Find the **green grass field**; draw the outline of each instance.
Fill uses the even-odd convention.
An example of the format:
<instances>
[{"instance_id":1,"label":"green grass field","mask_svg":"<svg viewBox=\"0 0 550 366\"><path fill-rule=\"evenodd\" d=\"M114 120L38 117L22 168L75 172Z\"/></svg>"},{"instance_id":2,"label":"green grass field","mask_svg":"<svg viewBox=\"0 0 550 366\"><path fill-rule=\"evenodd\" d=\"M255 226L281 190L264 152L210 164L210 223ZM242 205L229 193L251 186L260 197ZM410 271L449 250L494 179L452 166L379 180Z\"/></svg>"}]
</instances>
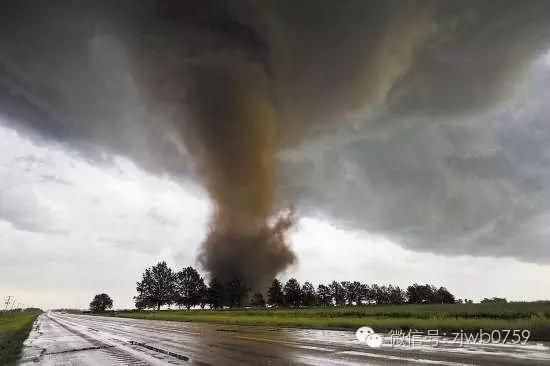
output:
<instances>
[{"instance_id":1,"label":"green grass field","mask_svg":"<svg viewBox=\"0 0 550 366\"><path fill-rule=\"evenodd\" d=\"M14 365L21 350L24 341L27 337L34 321L39 314L38 312L20 312L8 313L0 312L0 365Z\"/></svg>"},{"instance_id":2,"label":"green grass field","mask_svg":"<svg viewBox=\"0 0 550 366\"><path fill-rule=\"evenodd\" d=\"M137 311L115 312L111 315L122 317L161 320L201 322L242 325L256 325L329 329L354 329L366 325L373 327L377 331L387 331L398 329L439 330L439 332L492 330L499 329L521 330L526 329L531 330L531 339L550 340L550 303L510 303L506 304L461 304L439 305L382 305L295 309L248 309L213 311L205 310L191 310Z\"/></svg>"}]
</instances>

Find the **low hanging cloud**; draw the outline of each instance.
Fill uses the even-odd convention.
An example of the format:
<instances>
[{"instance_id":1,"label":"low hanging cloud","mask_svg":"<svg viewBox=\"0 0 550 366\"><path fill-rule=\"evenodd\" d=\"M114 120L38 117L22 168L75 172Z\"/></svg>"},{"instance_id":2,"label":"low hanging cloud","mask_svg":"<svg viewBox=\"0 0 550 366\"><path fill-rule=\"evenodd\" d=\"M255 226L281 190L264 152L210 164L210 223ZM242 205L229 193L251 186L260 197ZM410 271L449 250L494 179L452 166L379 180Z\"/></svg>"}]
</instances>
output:
<instances>
[{"instance_id":1,"label":"low hanging cloud","mask_svg":"<svg viewBox=\"0 0 550 366\"><path fill-rule=\"evenodd\" d=\"M287 151L284 156L286 163L285 174L292 177L292 184L286 187L287 194L293 195L307 213L329 217L344 227L359 228L383 234L412 249L453 255L466 254L485 256L509 256L533 262L546 263L550 262L547 221L550 210L550 193L547 187L550 180L550 129L545 118L550 110L545 102L550 96L547 86L550 79L550 67L539 62L532 66L528 92L490 111L468 119L440 120L428 123L422 119L392 121L395 125L377 129L376 133L360 135L360 131L334 145L313 145L302 151Z\"/></svg>"},{"instance_id":2,"label":"low hanging cloud","mask_svg":"<svg viewBox=\"0 0 550 366\"><path fill-rule=\"evenodd\" d=\"M24 232L40 234L62 234L66 231L57 225L55 221L56 212L49 204L43 200L29 188L38 180L29 173L32 169L39 171L44 169L50 162L32 155L22 155L12 159L8 154L4 154L0 159L0 220L10 224L14 229ZM4 142L5 146L9 147L11 138L0 130L0 137Z\"/></svg>"},{"instance_id":3,"label":"low hanging cloud","mask_svg":"<svg viewBox=\"0 0 550 366\"><path fill-rule=\"evenodd\" d=\"M54 234L64 232L55 228L55 224L51 218L51 211L49 207L42 205L33 195L23 194L21 191L9 189L12 187L1 187L2 191L0 194L0 219L9 223L17 230L35 233L48 234Z\"/></svg>"},{"instance_id":4,"label":"low hanging cloud","mask_svg":"<svg viewBox=\"0 0 550 366\"><path fill-rule=\"evenodd\" d=\"M550 253L543 244L548 236L543 224L549 208L546 190L547 128L543 122L547 68L533 63L550 48L550 2L534 0L526 4L515 1L418 2L386 1L332 3L277 1L270 2L152 1L139 2L90 2L80 6L61 1L51 4L22 1L5 7L1 20L7 29L0 41L0 110L15 128L31 136L59 141L100 163L111 154L123 154L151 172L202 182L214 204L211 235L203 248L202 264L215 273L236 274L248 262L225 255L216 242L255 243L255 248L269 248L270 239L262 239L278 210L294 204L299 213L322 214L343 225L384 234L411 248L441 253L504 256L548 262ZM254 275L264 281L294 261L292 252L282 236L275 266L264 273L259 268ZM259 262L266 263L273 252L266 249Z\"/></svg>"}]
</instances>

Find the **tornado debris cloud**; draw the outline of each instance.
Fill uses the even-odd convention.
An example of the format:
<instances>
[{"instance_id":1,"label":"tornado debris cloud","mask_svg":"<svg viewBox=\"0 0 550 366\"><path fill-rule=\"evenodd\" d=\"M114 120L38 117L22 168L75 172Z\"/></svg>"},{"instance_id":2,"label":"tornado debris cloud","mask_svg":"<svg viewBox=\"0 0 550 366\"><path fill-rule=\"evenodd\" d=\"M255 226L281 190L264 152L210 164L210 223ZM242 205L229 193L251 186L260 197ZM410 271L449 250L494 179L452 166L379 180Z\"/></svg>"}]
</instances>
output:
<instances>
[{"instance_id":1,"label":"tornado debris cloud","mask_svg":"<svg viewBox=\"0 0 550 366\"><path fill-rule=\"evenodd\" d=\"M214 204L209 233L201 249L200 262L213 276L226 280L239 279L252 289L264 285L278 273L296 260L287 242L285 232L292 226L293 218L290 213L277 218L274 224L267 223L274 214L275 176L275 154L278 142L277 118L269 92L269 79L261 66L252 64L244 66L236 65L230 70L195 70L191 96L198 102L191 105L191 126L188 134L198 145L190 141L192 152L198 162L198 169L205 182L205 186Z\"/></svg>"},{"instance_id":2,"label":"tornado debris cloud","mask_svg":"<svg viewBox=\"0 0 550 366\"><path fill-rule=\"evenodd\" d=\"M227 280L237 278L253 289L260 289L296 260L285 235L295 220L292 212L279 213L279 200L276 196L278 179L276 154L284 145L299 144L313 125L326 125L328 117L339 114L349 108L365 109L382 104L394 81L406 72L411 65L416 47L429 33L429 18L432 12L431 5L416 7L409 5L397 8L373 4L370 12L362 6L360 10L368 22L347 24L349 13L338 13L331 24L333 29L326 43L311 31L327 32L321 28L328 16L312 6L312 14L303 13L296 19L273 23L275 14L283 15L288 9L274 3L267 7L258 5L248 9L244 6L226 14L234 26L223 34L231 38L234 46L230 51L216 49L216 59L204 60L188 68L187 121L184 137L214 205L209 234L202 246L199 261L213 276ZM359 45L338 45L338 39L347 35L355 38L354 30L359 31L368 44L368 51L348 48ZM296 32L305 34L310 44L295 43ZM322 55L336 46L343 54L334 53ZM243 14L256 14L254 18L243 18ZM303 53L302 47L309 47L309 56ZM306 24L314 28L303 29Z\"/></svg>"}]
</instances>

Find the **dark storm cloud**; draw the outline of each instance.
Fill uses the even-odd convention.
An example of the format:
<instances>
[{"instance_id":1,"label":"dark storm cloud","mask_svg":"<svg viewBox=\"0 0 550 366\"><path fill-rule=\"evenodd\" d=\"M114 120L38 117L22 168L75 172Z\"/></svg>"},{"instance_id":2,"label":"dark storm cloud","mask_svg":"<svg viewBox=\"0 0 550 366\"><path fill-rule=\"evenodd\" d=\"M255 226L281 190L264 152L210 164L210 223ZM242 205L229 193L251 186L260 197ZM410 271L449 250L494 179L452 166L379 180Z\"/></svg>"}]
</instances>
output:
<instances>
[{"instance_id":1,"label":"dark storm cloud","mask_svg":"<svg viewBox=\"0 0 550 366\"><path fill-rule=\"evenodd\" d=\"M541 55L548 50L549 24L547 17L540 15L548 13L548 4L544 2L532 2L523 8L516 2L465 1L467 2L445 2L439 7L434 26L439 36L428 42L420 51L413 72L408 73L395 85L389 98L389 104L398 110L408 115L412 113L443 117L456 113L460 114L486 108L492 102L501 101L510 95L529 68L533 58Z\"/></svg>"},{"instance_id":2,"label":"dark storm cloud","mask_svg":"<svg viewBox=\"0 0 550 366\"><path fill-rule=\"evenodd\" d=\"M510 255L527 259L548 260L550 254L541 243L547 236L541 225L547 208L545 161L546 126L540 120L541 106L529 100L521 111L503 106L512 98L536 58L550 47L549 1L458 1L343 1L276 1L270 2L236 1L150 1L138 2L14 2L0 14L5 30L0 36L0 110L16 128L59 141L85 152L112 153L126 155L153 173L199 177L215 204L211 230L199 260L214 274L245 276L254 285L261 284L295 260L282 232L290 226L291 216L270 227L277 210L297 202L302 211L326 214L353 227L381 232L412 248L447 253ZM522 238L529 242L529 250L516 242ZM528 127L538 127L536 136Z\"/></svg>"},{"instance_id":3,"label":"dark storm cloud","mask_svg":"<svg viewBox=\"0 0 550 366\"><path fill-rule=\"evenodd\" d=\"M287 174L293 176L292 192L308 191L307 195L297 194L296 198L308 212L326 215L346 226L360 227L392 237L409 248L439 253L496 256L510 256L530 261L546 263L550 261L550 249L547 244L550 232L546 229L550 211L550 128L545 117L549 115L550 110L545 102L550 96L547 86L550 67L536 64L532 70L533 81L524 95L488 113L478 115L473 119L432 122L417 119L395 122L400 128L389 127L385 134L354 136L334 147L324 146L298 163L295 158Z\"/></svg>"}]
</instances>

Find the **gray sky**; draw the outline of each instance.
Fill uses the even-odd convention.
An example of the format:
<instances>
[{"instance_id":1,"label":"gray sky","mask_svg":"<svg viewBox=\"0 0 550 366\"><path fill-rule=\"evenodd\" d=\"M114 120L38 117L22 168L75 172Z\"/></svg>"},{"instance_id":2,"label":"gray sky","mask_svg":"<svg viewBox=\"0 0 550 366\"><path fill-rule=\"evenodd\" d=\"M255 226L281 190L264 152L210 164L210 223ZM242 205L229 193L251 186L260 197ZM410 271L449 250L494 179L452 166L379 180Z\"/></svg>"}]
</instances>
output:
<instances>
[{"instance_id":1,"label":"gray sky","mask_svg":"<svg viewBox=\"0 0 550 366\"><path fill-rule=\"evenodd\" d=\"M550 263L550 254L548 220L550 197L548 190L550 164L548 106L550 73L549 58L547 54L535 60L526 78L518 83L513 95L493 108L458 118L402 118L365 128L341 130L339 135L307 144L298 150L285 155L293 192L304 192L296 198L311 212L316 212L351 228L360 228L385 235L413 250L456 255L466 254L502 257L511 256L525 261L546 264Z\"/></svg>"},{"instance_id":2,"label":"gray sky","mask_svg":"<svg viewBox=\"0 0 550 366\"><path fill-rule=\"evenodd\" d=\"M295 275L300 281L359 280L369 283L408 285L415 282L446 286L459 298L505 297L516 300L550 299L550 168L550 87L550 3L532 1L527 8L513 0L497 7L493 2L472 2L461 8L446 0L411 8L398 2L350 2L350 7L318 7L314 1L295 12L288 1L264 8L242 0L221 10L190 1L188 8L170 9L183 18L185 27L166 28L171 21L153 14L146 23L136 22L155 2L151 0L127 8L90 2L86 12L60 2L50 6L33 2L10 6L3 16L8 31L0 37L0 296L13 295L22 303L44 307L86 307L95 292L111 293L117 307L131 307L135 284L144 268L164 259L176 269L195 264L215 210L235 197L267 198L268 211L294 206L299 220L288 236L298 260L280 275L284 279ZM242 179L225 166L233 153L235 166L253 174ZM231 177L243 186L256 188L257 177L266 179L261 189L241 190L239 184L218 185ZM223 209L238 216L246 207L240 201ZM269 109L277 110L277 119L269 125ZM281 141L270 140L273 127ZM217 113L230 119L221 126ZM269 170L247 170L265 164Z\"/></svg>"},{"instance_id":3,"label":"gray sky","mask_svg":"<svg viewBox=\"0 0 550 366\"><path fill-rule=\"evenodd\" d=\"M547 169L549 128L546 120L543 87L550 74L550 56L544 56L534 64L529 84L522 93L496 112L477 117L470 123L429 126L415 131L382 129L367 143L364 136L347 136L345 131L327 143L314 141L280 155L284 171L295 172L294 182L307 192L297 202L301 218L290 236L299 262L281 275L315 282L356 279L370 283L393 283L404 286L414 282L428 282L446 286L458 296L477 299L487 296L502 296L518 300L548 299L550 284L550 247L543 244L550 238L547 227L550 204L547 187ZM112 155L100 161L62 144L38 139L16 129L3 117L0 138L3 142L0 157L0 295L15 295L19 302L45 307L86 307L91 297L99 291L111 293L117 307L131 307L136 282L144 268L164 258L175 268L196 264L195 259L200 242L205 238L211 205L207 195L200 185L146 172L127 158ZM446 200L455 194L458 208L450 208ZM441 230L449 236L435 241L430 235L438 235ZM505 228L499 230L500 220L504 220Z\"/></svg>"}]
</instances>

